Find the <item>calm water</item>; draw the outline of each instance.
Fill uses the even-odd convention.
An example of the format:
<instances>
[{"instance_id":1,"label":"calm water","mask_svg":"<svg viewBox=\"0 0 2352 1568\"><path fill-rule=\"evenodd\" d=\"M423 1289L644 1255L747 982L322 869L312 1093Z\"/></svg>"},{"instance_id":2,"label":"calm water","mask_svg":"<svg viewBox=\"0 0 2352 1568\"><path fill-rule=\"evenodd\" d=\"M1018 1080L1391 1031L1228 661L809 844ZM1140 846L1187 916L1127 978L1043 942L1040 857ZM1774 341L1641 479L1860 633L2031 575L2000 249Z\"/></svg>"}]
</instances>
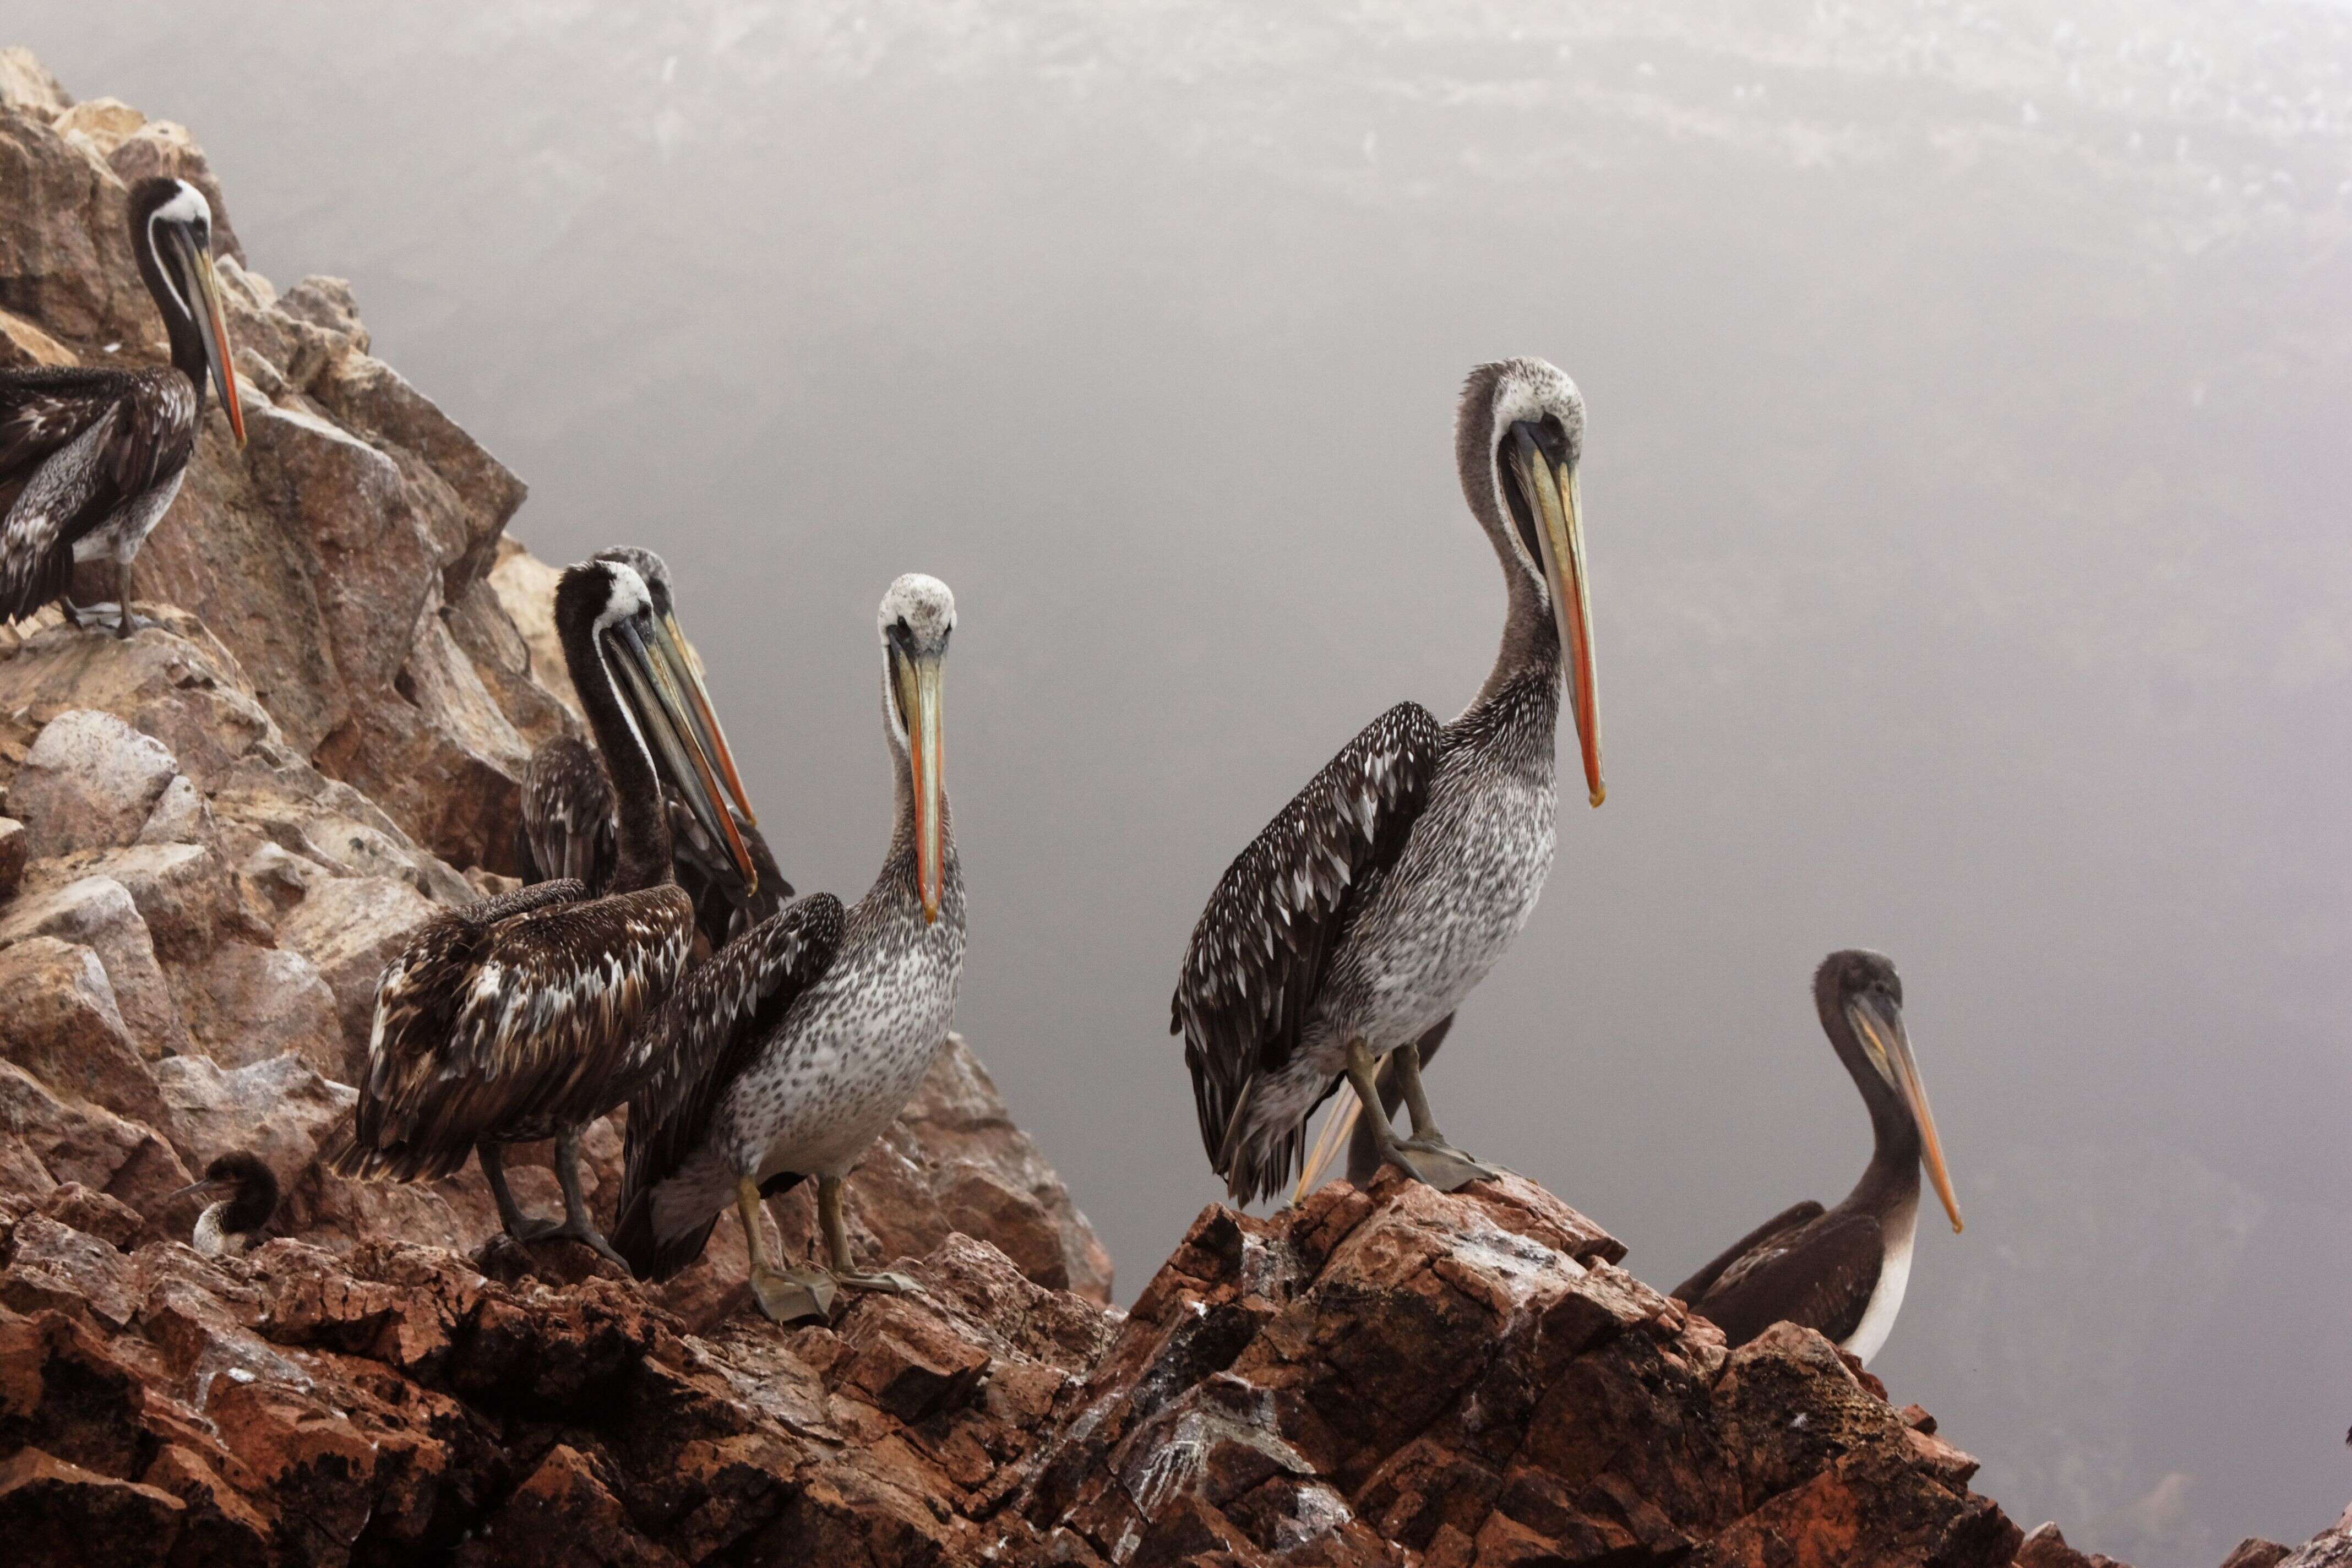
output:
<instances>
[{"instance_id":1,"label":"calm water","mask_svg":"<svg viewBox=\"0 0 2352 1568\"><path fill-rule=\"evenodd\" d=\"M350 277L380 349L532 483L515 531L552 561L631 540L667 555L782 859L802 887L863 889L889 809L871 609L892 574L929 569L960 595L947 769L974 902L961 1024L1110 1243L1130 1295L1215 1187L1201 1152L1166 1002L1188 929L1223 863L1362 721L1405 696L1452 712L1485 672L1502 592L1450 473L1452 392L1476 359L1535 352L1568 367L1591 402L1586 495L1611 802L1566 809L1550 893L1430 1079L1449 1133L1551 1185L1629 1240L1632 1268L1662 1287L1790 1200L1841 1195L1867 1155L1866 1121L1812 1019L1805 983L1825 950L1862 942L1895 955L1970 1227L1923 1232L1908 1306L1877 1371L1987 1463L1979 1483L2016 1514L2143 1564L2207 1568L2245 1532L2301 1540L2352 1493L2352 1234L2343 1199L2352 567L2341 499L2352 487L2352 101L2342 9L2311 5L1923 5L1891 14L1623 5L1565 24L1539 3L1268 8L1224 0L1134 7L525 3L160 7L18 0L4 23L84 95L112 93L196 130L261 271Z\"/></svg>"}]
</instances>

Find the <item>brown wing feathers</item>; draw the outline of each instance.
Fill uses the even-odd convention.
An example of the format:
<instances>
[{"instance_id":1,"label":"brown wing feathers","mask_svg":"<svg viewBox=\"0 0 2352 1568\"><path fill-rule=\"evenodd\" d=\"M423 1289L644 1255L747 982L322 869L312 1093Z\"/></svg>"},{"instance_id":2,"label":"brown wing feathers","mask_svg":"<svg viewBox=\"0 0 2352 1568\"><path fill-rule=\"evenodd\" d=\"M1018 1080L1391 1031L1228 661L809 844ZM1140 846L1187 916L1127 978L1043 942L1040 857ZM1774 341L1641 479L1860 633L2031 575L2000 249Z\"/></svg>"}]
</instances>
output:
<instances>
[{"instance_id":1,"label":"brown wing feathers","mask_svg":"<svg viewBox=\"0 0 2352 1568\"><path fill-rule=\"evenodd\" d=\"M1171 1032L1183 1036L1203 1143L1214 1163L1253 1076L1283 1066L1295 1049L1318 994L1328 963L1362 899L1362 889L1393 865L1424 805L1441 759L1444 732L1425 707L1407 701L1379 717L1336 755L1226 869L1193 931L1171 1006Z\"/></svg>"},{"instance_id":2,"label":"brown wing feathers","mask_svg":"<svg viewBox=\"0 0 2352 1568\"><path fill-rule=\"evenodd\" d=\"M722 1095L780 1025L791 1004L830 967L842 940L846 916L839 899L823 892L799 900L736 939L688 977L656 1010L643 1032L650 1073L631 1102L623 1189L612 1242L640 1278L667 1279L699 1257L711 1225L674 1238L656 1238L652 1223L652 1190L683 1163L703 1142Z\"/></svg>"},{"instance_id":3,"label":"brown wing feathers","mask_svg":"<svg viewBox=\"0 0 2352 1568\"><path fill-rule=\"evenodd\" d=\"M540 884L427 923L387 969L379 985L374 1029L351 1136L332 1152L341 1174L425 1180L454 1173L478 1142L521 1142L592 1120L625 1099L642 1076L646 1061L637 1029L654 1002L671 990L691 941L691 906L673 885L583 903L577 882Z\"/></svg>"}]
</instances>

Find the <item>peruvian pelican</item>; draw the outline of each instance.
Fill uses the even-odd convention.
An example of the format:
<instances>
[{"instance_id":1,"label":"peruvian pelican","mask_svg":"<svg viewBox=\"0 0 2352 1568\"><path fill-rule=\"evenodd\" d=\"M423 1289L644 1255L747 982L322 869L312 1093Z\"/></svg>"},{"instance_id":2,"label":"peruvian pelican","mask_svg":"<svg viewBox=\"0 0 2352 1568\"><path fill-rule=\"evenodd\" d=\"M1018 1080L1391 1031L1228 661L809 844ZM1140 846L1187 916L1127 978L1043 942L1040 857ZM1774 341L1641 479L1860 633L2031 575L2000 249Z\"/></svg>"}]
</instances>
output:
<instances>
[{"instance_id":1,"label":"peruvian pelican","mask_svg":"<svg viewBox=\"0 0 2352 1568\"><path fill-rule=\"evenodd\" d=\"M0 621L25 618L58 600L77 626L104 625L104 606L75 606L68 597L74 563L108 558L115 563L116 634L127 638L136 627L130 597L130 563L175 498L194 451L208 384L217 390L236 444L244 447L246 432L211 252L211 211L201 191L181 179L156 177L140 181L128 195L131 239L139 269L165 324L172 356L169 367L52 367L0 373L0 498L9 498L0 517Z\"/></svg>"},{"instance_id":2,"label":"peruvian pelican","mask_svg":"<svg viewBox=\"0 0 2352 1568\"><path fill-rule=\"evenodd\" d=\"M1885 1342L1906 1294L1915 1240L1923 1161L1956 1234L1963 1226L1932 1113L1903 1021L1903 987L1891 960L1874 952L1850 950L1832 953L1818 967L1812 990L1821 1023L1869 1110L1875 1147L1860 1181L1841 1203L1826 1211L1818 1201L1799 1203L1745 1237L1672 1292L1691 1309L1717 1323L1735 1348L1780 1321L1815 1329L1866 1364Z\"/></svg>"},{"instance_id":3,"label":"peruvian pelican","mask_svg":"<svg viewBox=\"0 0 2352 1568\"><path fill-rule=\"evenodd\" d=\"M642 576L625 563L595 560L566 570L556 590L554 617L570 673L619 801L616 868L609 894L593 898L578 880L545 882L426 921L382 974L358 1105L328 1158L341 1175L411 1181L446 1177L478 1152L507 1235L520 1242L553 1236L576 1239L621 1262L589 1218L576 1157L579 1131L629 1099L658 1065L638 1026L678 981L694 938L693 902L672 879L672 847L656 759L688 784L687 804L716 843L728 843L747 884L754 873L719 796L713 760L669 673L683 653L661 647L668 636ZM500 1146L553 1138L565 1219L532 1222L522 1217L504 1181Z\"/></svg>"},{"instance_id":4,"label":"peruvian pelican","mask_svg":"<svg viewBox=\"0 0 2352 1568\"><path fill-rule=\"evenodd\" d=\"M630 1106L626 1169L614 1243L639 1276L665 1279L698 1258L717 1218L731 1201L748 1237L751 1291L761 1311L778 1322L827 1315L840 1289L908 1290L905 1277L856 1271L842 1212L842 1181L919 1087L947 1037L963 954L966 903L941 773L941 678L956 613L952 595L937 578L910 574L894 582L877 616L883 655L882 705L893 762L896 821L879 875L865 896L847 909L831 894L805 896L732 942L690 976L656 1013L646 1034L657 1073ZM779 1266L765 1256L757 1222L761 1199L814 1177L828 1264L805 1270Z\"/></svg>"},{"instance_id":5,"label":"peruvian pelican","mask_svg":"<svg viewBox=\"0 0 2352 1568\"><path fill-rule=\"evenodd\" d=\"M1381 1104L1374 1074L1392 1061L1413 1133L1400 1140L1380 1116L1370 1120L1380 1158L1448 1191L1494 1173L1444 1142L1421 1085L1419 1041L1442 1026L1497 960L1530 915L1554 857L1555 736L1565 687L1592 805L1604 798L1578 471L1584 434L1583 401L1568 376L1543 360L1519 358L1478 366L1466 379L1455 424L1456 463L1465 497L1499 558L1507 591L1500 648L1486 682L1459 717L1442 725L1418 702L1402 702L1367 726L1286 806L1224 872L1192 932L1171 1005L1171 1032L1183 1037L1204 1147L1234 1200L1245 1204L1279 1187L1297 1163L1306 1120L1344 1076L1362 1106Z\"/></svg>"}]
</instances>

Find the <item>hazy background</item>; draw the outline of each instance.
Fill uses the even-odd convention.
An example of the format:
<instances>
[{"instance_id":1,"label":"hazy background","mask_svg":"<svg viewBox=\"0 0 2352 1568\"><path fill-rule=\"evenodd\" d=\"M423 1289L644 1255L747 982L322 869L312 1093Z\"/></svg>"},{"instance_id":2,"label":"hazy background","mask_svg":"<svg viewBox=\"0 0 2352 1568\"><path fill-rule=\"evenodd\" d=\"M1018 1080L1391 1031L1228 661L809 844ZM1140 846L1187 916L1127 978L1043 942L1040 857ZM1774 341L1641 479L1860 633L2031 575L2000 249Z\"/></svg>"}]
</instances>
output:
<instances>
[{"instance_id":1,"label":"hazy background","mask_svg":"<svg viewBox=\"0 0 2352 1568\"><path fill-rule=\"evenodd\" d=\"M1987 1462L1979 1483L2017 1515L2150 1567L2209 1568L2244 1532L2302 1540L2352 1493L2352 1228L2345 1213L2352 455L2352 12L2325 4L650 4L426 0L376 6L10 2L4 22L83 96L117 95L196 131L259 270L348 276L383 353L530 481L515 532L554 562L625 540L666 553L781 858L803 888L864 889L887 826L872 606L895 573L934 571L960 595L947 769L973 900L961 1023L1109 1242L1131 1296L1215 1186L1200 1149L1166 1002L1188 929L1223 864L1361 722L1406 696L1454 712L1488 663L1503 595L1450 468L1454 389L1480 358L1538 353L1570 369L1591 403L1585 490L1612 797L1601 813L1567 805L1550 893L1431 1078L1454 1137L1542 1180L1612 1227L1661 1287L1790 1200L1841 1196L1866 1157L1866 1121L1811 1017L1806 980L1828 948L1866 942L1898 958L1970 1228L1926 1227L1906 1313L1877 1370Z\"/></svg>"}]
</instances>

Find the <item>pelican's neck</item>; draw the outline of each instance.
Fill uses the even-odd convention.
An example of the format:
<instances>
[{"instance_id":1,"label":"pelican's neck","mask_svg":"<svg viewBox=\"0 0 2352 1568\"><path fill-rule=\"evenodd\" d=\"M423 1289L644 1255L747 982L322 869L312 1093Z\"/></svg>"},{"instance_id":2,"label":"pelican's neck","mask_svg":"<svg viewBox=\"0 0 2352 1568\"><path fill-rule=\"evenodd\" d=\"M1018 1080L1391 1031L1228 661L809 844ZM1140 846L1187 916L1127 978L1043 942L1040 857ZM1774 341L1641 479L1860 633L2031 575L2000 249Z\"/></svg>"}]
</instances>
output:
<instances>
[{"instance_id":1,"label":"pelican's neck","mask_svg":"<svg viewBox=\"0 0 2352 1568\"><path fill-rule=\"evenodd\" d=\"M193 312L197 302L190 300L184 308L177 297L177 286L168 279L153 244L154 226L148 220L136 220L133 230L133 250L141 275L165 324L173 364L193 383L197 417L202 418L210 387L210 368L201 325Z\"/></svg>"},{"instance_id":2,"label":"pelican's neck","mask_svg":"<svg viewBox=\"0 0 2352 1568\"><path fill-rule=\"evenodd\" d=\"M1474 702L1490 701L1507 688L1537 680L1548 681L1557 690L1561 681L1560 653L1556 624L1550 608L1524 573L1510 560L1503 563L1507 587L1507 611L1496 659Z\"/></svg>"},{"instance_id":3,"label":"pelican's neck","mask_svg":"<svg viewBox=\"0 0 2352 1568\"><path fill-rule=\"evenodd\" d=\"M593 626L583 620L560 629L568 669L614 789L618 828L616 872L609 891L617 895L656 886L672 879L672 846L658 779L645 746L621 705Z\"/></svg>"},{"instance_id":4,"label":"pelican's neck","mask_svg":"<svg viewBox=\"0 0 2352 1568\"><path fill-rule=\"evenodd\" d=\"M1829 992L1817 993L1817 1007L1823 1026L1869 1111L1874 1135L1874 1151L1868 1168L1847 1201L1850 1205L1866 1199L1881 1207L1906 1202L1916 1206L1919 1189L1922 1142L1916 1125L1900 1098L1876 1068L1853 1028L1842 997Z\"/></svg>"}]
</instances>

